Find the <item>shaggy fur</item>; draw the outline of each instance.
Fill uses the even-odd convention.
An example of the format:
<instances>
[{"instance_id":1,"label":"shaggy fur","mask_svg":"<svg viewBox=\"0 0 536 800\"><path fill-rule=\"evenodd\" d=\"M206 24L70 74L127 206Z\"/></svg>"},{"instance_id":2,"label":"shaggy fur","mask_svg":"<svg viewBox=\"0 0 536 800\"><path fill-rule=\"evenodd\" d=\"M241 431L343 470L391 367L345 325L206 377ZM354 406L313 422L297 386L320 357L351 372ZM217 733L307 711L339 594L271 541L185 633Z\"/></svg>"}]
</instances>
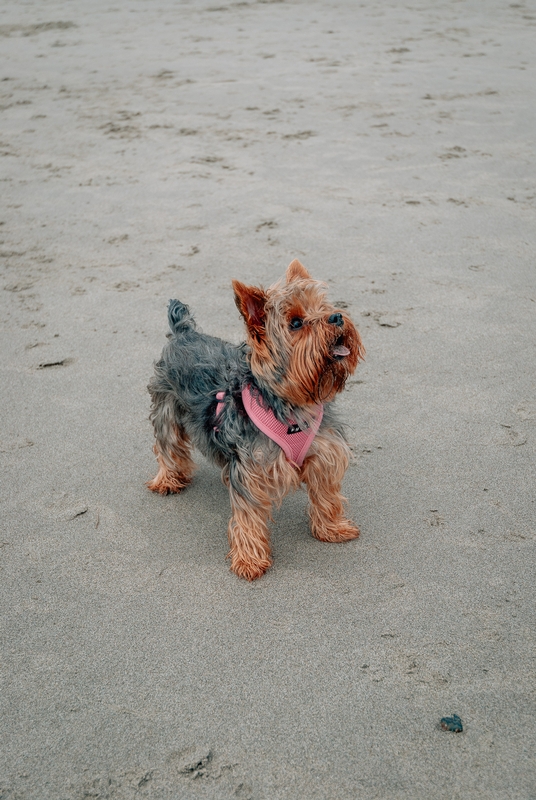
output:
<instances>
[{"instance_id":1,"label":"shaggy fur","mask_svg":"<svg viewBox=\"0 0 536 800\"><path fill-rule=\"evenodd\" d=\"M222 469L222 479L229 489L232 513L228 531L232 571L251 581L261 576L272 565L268 525L273 504L279 505L287 493L305 483L309 498L309 515L312 535L323 541L340 542L356 538L360 530L344 516L344 501L339 489L349 461L349 448L330 404L365 354L361 339L349 317L326 301L325 285L313 279L297 259L289 265L285 278L266 290L233 281L236 304L246 324L247 342L237 347L199 332L187 306L176 300L170 301L168 315L171 332L148 388L152 398L151 418L156 440L154 447L160 470L147 487L162 494L181 491L190 482L194 467L191 452L194 446ZM249 384L260 399L282 423L307 426L313 406L324 403L324 417L301 468L289 463L280 447L257 428L244 411L242 389ZM224 392L223 408L216 414L218 392Z\"/></svg>"}]
</instances>

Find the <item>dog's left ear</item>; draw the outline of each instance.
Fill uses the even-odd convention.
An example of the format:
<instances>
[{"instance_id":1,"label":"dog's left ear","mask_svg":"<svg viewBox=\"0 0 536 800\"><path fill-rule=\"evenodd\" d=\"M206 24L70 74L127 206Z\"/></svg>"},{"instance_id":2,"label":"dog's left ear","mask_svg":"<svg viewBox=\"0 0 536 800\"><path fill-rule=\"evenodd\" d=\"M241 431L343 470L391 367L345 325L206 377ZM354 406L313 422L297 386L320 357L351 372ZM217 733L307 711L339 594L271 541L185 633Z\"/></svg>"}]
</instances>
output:
<instances>
[{"instance_id":1,"label":"dog's left ear","mask_svg":"<svg viewBox=\"0 0 536 800\"><path fill-rule=\"evenodd\" d=\"M251 335L255 340L260 341L264 338L265 332L265 307L267 296L263 290L257 287L248 286L234 279L232 283L235 296L235 303L246 324Z\"/></svg>"},{"instance_id":2,"label":"dog's left ear","mask_svg":"<svg viewBox=\"0 0 536 800\"><path fill-rule=\"evenodd\" d=\"M310 275L306 269L300 262L298 259L294 259L290 264L287 269L286 274L286 280L288 284L298 279L311 279Z\"/></svg>"}]
</instances>

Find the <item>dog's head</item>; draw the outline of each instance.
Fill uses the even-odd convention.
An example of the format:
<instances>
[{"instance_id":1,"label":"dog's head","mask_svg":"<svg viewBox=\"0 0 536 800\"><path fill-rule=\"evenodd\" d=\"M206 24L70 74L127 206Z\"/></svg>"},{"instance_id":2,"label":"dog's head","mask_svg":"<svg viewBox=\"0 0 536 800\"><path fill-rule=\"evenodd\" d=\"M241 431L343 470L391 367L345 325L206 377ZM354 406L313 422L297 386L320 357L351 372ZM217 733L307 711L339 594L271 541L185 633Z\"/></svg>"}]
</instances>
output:
<instances>
[{"instance_id":1,"label":"dog's head","mask_svg":"<svg viewBox=\"0 0 536 800\"><path fill-rule=\"evenodd\" d=\"M236 304L245 321L251 353L251 369L256 378L278 396L297 406L304 406L332 400L344 387L346 380L354 371L365 353L359 333L348 316L327 301L324 284L313 279L298 260L294 260L287 269L285 277L268 289L247 286L238 281L233 281Z\"/></svg>"}]
</instances>

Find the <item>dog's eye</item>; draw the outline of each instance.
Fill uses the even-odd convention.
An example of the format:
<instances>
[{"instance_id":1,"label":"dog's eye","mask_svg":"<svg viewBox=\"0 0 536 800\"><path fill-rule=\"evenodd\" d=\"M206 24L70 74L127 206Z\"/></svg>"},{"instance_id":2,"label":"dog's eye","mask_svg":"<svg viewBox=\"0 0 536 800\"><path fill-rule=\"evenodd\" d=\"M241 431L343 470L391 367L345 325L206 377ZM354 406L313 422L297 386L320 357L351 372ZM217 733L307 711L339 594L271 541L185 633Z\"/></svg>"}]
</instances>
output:
<instances>
[{"instance_id":1,"label":"dog's eye","mask_svg":"<svg viewBox=\"0 0 536 800\"><path fill-rule=\"evenodd\" d=\"M302 327L303 325L303 319L298 317L295 317L291 319L290 324L290 328L294 330L296 330Z\"/></svg>"}]
</instances>

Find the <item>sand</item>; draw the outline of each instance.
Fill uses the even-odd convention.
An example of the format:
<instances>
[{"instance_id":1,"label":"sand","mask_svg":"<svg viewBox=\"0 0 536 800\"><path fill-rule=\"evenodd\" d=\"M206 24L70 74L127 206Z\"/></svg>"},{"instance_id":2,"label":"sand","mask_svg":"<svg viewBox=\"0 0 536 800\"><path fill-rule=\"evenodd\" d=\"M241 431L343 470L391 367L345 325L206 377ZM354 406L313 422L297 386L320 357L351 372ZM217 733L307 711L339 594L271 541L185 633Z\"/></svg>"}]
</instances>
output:
<instances>
[{"instance_id":1,"label":"sand","mask_svg":"<svg viewBox=\"0 0 536 800\"><path fill-rule=\"evenodd\" d=\"M410 798L536 799L534 614L536 358L535 2L423 2L164 0L119 2L4 2L0 8L1 92L0 254L2 529L0 536L2 653L0 797L4 800L156 799L335 800ZM362 537L344 546L319 543L308 532L303 492L287 498L273 525L274 568L253 585L235 578L225 560L229 501L216 469L199 457L195 483L181 496L155 497L144 486L155 470L146 386L165 339L167 301L174 296L189 304L203 330L239 343L243 333L230 288L231 278L268 286L295 256L328 285L330 298L347 308L361 331L368 357L337 402L356 456L343 485ZM454 713L462 717L464 733L442 732L439 719Z\"/></svg>"}]
</instances>

